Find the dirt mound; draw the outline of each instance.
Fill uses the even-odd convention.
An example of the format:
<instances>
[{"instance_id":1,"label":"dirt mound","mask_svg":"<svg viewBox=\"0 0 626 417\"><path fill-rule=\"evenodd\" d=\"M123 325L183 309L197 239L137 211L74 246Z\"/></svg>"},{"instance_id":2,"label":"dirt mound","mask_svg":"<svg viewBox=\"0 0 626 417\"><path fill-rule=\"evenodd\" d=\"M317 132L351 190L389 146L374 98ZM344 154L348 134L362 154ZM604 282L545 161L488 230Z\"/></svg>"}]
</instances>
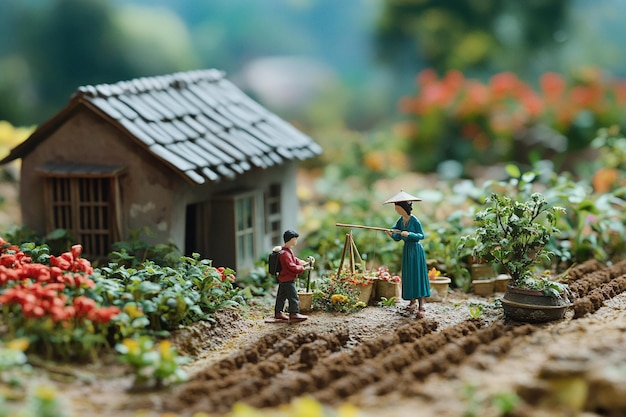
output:
<instances>
[{"instance_id":1,"label":"dirt mound","mask_svg":"<svg viewBox=\"0 0 626 417\"><path fill-rule=\"evenodd\" d=\"M208 366L195 374L191 381L180 387L165 405L166 410L188 414L196 412L227 413L236 402L243 402L258 408L274 407L288 403L298 396L308 395L325 404L334 405L348 401L366 409L390 396L401 402L420 397L428 398L425 381L440 378L453 378L464 368L488 372L517 346L527 344L534 332L541 334L553 324L535 325L521 325L500 320L467 319L453 323L439 321L440 315L433 318L417 320L407 317L393 320L395 324L375 337L359 338L347 327L337 326L321 329L302 327L289 327L270 332L236 352ZM605 302L626 290L625 262L609 268L596 262L588 262L571 270L569 276L576 310L563 324L597 311ZM533 405L523 385L512 385L509 389L519 392L526 402L519 413ZM544 363L535 376L538 386L550 373L550 366Z\"/></svg>"}]
</instances>

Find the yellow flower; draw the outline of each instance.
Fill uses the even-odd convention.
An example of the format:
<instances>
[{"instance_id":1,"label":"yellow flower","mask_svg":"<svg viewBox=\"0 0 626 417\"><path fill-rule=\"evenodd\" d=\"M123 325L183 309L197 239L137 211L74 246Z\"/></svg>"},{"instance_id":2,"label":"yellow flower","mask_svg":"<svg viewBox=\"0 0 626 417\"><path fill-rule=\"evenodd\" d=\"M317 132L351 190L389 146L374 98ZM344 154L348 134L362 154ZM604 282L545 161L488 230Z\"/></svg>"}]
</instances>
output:
<instances>
[{"instance_id":1,"label":"yellow flower","mask_svg":"<svg viewBox=\"0 0 626 417\"><path fill-rule=\"evenodd\" d=\"M36 387L34 396L38 399L45 402L49 402L54 400L57 396L57 392L55 387L51 385L41 385Z\"/></svg>"},{"instance_id":2,"label":"yellow flower","mask_svg":"<svg viewBox=\"0 0 626 417\"><path fill-rule=\"evenodd\" d=\"M324 413L323 406L313 398L307 396L295 399L292 403L292 411L291 415L301 417L323 417Z\"/></svg>"},{"instance_id":3,"label":"yellow flower","mask_svg":"<svg viewBox=\"0 0 626 417\"><path fill-rule=\"evenodd\" d=\"M129 353L132 354L137 354L140 352L140 348L139 343L137 340L131 338L127 338L122 341L123 345L127 348Z\"/></svg>"},{"instance_id":4,"label":"yellow flower","mask_svg":"<svg viewBox=\"0 0 626 417\"><path fill-rule=\"evenodd\" d=\"M344 403L339 406L337 410L338 414L339 417L356 417L359 415L359 411L357 407L352 404L346 403Z\"/></svg>"},{"instance_id":5,"label":"yellow flower","mask_svg":"<svg viewBox=\"0 0 626 417\"><path fill-rule=\"evenodd\" d=\"M134 319L143 315L143 312L139 309L137 305L133 303L130 303L125 305L123 311L132 319Z\"/></svg>"},{"instance_id":6,"label":"yellow flower","mask_svg":"<svg viewBox=\"0 0 626 417\"><path fill-rule=\"evenodd\" d=\"M29 344L29 340L26 338L17 338L19 339L14 339L6 343L6 348L13 350L16 350L24 352L28 348Z\"/></svg>"},{"instance_id":7,"label":"yellow flower","mask_svg":"<svg viewBox=\"0 0 626 417\"><path fill-rule=\"evenodd\" d=\"M171 360L172 358L172 345L170 341L168 340L164 340L159 343L159 348L160 354L163 360Z\"/></svg>"},{"instance_id":8,"label":"yellow flower","mask_svg":"<svg viewBox=\"0 0 626 417\"><path fill-rule=\"evenodd\" d=\"M441 275L440 271L438 271L434 266L428 273L428 278L430 279L434 279Z\"/></svg>"},{"instance_id":9,"label":"yellow flower","mask_svg":"<svg viewBox=\"0 0 626 417\"><path fill-rule=\"evenodd\" d=\"M333 294L331 297L331 301L333 304L344 303L349 301L348 297L344 295L340 294Z\"/></svg>"},{"instance_id":10,"label":"yellow flower","mask_svg":"<svg viewBox=\"0 0 626 417\"><path fill-rule=\"evenodd\" d=\"M232 410L230 414L233 417L263 417L265 414L255 408L240 402L233 404Z\"/></svg>"},{"instance_id":11,"label":"yellow flower","mask_svg":"<svg viewBox=\"0 0 626 417\"><path fill-rule=\"evenodd\" d=\"M341 204L336 201L332 200L327 202L324 206L325 211L330 214L338 214L341 208Z\"/></svg>"}]
</instances>

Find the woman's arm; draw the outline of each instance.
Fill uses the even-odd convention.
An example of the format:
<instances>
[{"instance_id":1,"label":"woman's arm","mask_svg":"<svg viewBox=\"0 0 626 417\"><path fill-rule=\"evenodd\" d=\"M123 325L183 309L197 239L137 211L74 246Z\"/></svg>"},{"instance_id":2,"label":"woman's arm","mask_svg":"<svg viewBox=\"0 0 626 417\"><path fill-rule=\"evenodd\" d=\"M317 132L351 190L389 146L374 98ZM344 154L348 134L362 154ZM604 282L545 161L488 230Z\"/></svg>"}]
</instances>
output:
<instances>
[{"instance_id":1,"label":"woman's arm","mask_svg":"<svg viewBox=\"0 0 626 417\"><path fill-rule=\"evenodd\" d=\"M403 231L403 236L406 241L419 241L425 238L421 224L419 220L415 216L411 216L408 227L409 231L406 231L406 236Z\"/></svg>"}]
</instances>

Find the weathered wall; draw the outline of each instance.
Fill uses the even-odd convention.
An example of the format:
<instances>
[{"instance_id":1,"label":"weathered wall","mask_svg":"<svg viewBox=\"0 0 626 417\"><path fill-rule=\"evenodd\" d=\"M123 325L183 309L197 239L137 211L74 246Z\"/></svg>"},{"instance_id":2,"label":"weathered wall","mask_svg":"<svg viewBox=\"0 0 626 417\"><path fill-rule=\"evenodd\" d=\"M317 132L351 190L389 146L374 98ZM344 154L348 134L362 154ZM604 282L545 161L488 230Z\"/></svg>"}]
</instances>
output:
<instances>
[{"instance_id":1,"label":"weathered wall","mask_svg":"<svg viewBox=\"0 0 626 417\"><path fill-rule=\"evenodd\" d=\"M39 233L45 232L42 178L35 172L36 168L48 162L60 163L73 162L84 164L119 165L127 167L127 171L120 179L123 212L122 217L123 224L122 236L127 236L128 231L147 225L161 236L166 236L171 232L173 212L172 202L176 200L175 196L185 185L179 175L159 162L136 145L119 131L100 118L87 111L80 111L62 125L23 159L20 189L23 223Z\"/></svg>"}]
</instances>

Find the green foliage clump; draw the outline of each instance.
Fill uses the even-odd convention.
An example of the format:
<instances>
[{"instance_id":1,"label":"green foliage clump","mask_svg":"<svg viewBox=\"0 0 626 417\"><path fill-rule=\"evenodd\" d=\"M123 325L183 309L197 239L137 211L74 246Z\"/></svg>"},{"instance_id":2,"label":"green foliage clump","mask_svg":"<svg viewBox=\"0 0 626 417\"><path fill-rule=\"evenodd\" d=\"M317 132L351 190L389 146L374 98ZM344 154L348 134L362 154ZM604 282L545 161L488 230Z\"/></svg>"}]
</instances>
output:
<instances>
[{"instance_id":1,"label":"green foliage clump","mask_svg":"<svg viewBox=\"0 0 626 417\"><path fill-rule=\"evenodd\" d=\"M220 267L216 268L211 265L212 261L200 258L198 254L194 254L190 257L179 257L177 267L160 266L152 261L145 261L136 268L128 268L112 262L107 266L96 270L94 278L96 285L94 290L96 299L119 307L123 312L117 316L116 321L122 335L127 336L140 329L153 332L168 331L202 320L212 320L212 315L220 309L245 305L245 300L240 289L234 286L235 277L232 269Z\"/></svg>"},{"instance_id":2,"label":"green foliage clump","mask_svg":"<svg viewBox=\"0 0 626 417\"><path fill-rule=\"evenodd\" d=\"M520 287L527 287L535 278L531 267L545 261L549 263L551 252L545 248L554 234L560 231L556 228L557 218L557 213L565 211L562 207L549 207L544 196L539 193L533 193L528 201L518 201L506 196L493 193L486 201L487 207L475 215L476 230L473 234L465 236L461 241L461 246L471 246L475 258L498 264L511 276L513 285Z\"/></svg>"},{"instance_id":3,"label":"green foliage clump","mask_svg":"<svg viewBox=\"0 0 626 417\"><path fill-rule=\"evenodd\" d=\"M125 339L120 343L116 345L116 349L120 354L119 359L132 367L135 377L134 384L135 388L158 388L175 383L186 381L189 376L178 366L188 362L188 358L178 356L177 351L168 340L163 340L155 344L155 342L149 337L144 335L138 337Z\"/></svg>"}]
</instances>

